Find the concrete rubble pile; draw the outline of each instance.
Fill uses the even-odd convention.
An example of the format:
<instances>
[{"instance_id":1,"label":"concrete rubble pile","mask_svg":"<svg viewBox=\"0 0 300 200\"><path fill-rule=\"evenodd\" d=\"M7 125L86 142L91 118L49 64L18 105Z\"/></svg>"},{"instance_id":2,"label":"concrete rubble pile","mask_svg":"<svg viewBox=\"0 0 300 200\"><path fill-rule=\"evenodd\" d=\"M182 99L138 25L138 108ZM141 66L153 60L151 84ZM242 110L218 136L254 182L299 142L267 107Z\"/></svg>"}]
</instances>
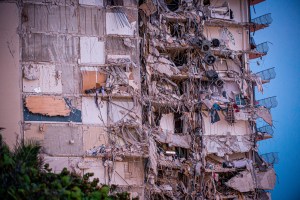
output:
<instances>
[{"instance_id":1,"label":"concrete rubble pile","mask_svg":"<svg viewBox=\"0 0 300 200\"><path fill-rule=\"evenodd\" d=\"M24 0L17 3L20 20L18 28L21 44L22 90L24 122L21 124L25 139L37 139L43 142L44 150L44 158L57 173L65 167L82 175L92 171L101 184L116 185L119 191L129 191L132 198L151 199L271 199L269 192L273 188L277 179L272 165L258 155L257 141L269 138L262 132L257 131L256 120L263 119L269 126L273 125L269 107L256 103L254 92L256 85L259 92L263 92L263 84L269 81L250 71L249 60L266 55L250 45L250 33L267 26L249 21L250 16L249 9L256 1L221 0L142 0L138 2L134 0L46 0Z\"/></svg>"}]
</instances>

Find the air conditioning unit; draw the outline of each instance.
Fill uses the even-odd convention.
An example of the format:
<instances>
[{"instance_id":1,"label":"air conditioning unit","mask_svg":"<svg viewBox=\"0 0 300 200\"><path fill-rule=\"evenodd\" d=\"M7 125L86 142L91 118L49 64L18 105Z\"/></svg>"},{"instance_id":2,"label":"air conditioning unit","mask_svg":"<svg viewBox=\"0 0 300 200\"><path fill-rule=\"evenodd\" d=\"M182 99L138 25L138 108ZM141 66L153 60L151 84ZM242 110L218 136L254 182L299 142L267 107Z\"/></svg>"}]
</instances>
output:
<instances>
[{"instance_id":1,"label":"air conditioning unit","mask_svg":"<svg viewBox=\"0 0 300 200\"><path fill-rule=\"evenodd\" d=\"M216 59L217 58L210 53L207 53L204 58L203 60L206 64L211 65L215 63Z\"/></svg>"},{"instance_id":2,"label":"air conditioning unit","mask_svg":"<svg viewBox=\"0 0 300 200\"><path fill-rule=\"evenodd\" d=\"M213 38L211 42L212 46L213 47L219 47L220 45L220 40L215 38L214 39Z\"/></svg>"},{"instance_id":3,"label":"air conditioning unit","mask_svg":"<svg viewBox=\"0 0 300 200\"><path fill-rule=\"evenodd\" d=\"M209 52L210 51L211 43L211 42L207 40L203 40L202 42L201 51L204 52Z\"/></svg>"}]
</instances>

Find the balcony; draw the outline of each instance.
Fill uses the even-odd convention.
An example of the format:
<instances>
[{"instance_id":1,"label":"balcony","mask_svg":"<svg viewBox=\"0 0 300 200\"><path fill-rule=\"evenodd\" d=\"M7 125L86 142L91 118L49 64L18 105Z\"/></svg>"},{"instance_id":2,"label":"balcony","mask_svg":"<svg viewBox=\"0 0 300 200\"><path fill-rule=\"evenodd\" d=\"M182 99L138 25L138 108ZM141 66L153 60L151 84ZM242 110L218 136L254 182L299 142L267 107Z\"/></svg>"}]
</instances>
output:
<instances>
[{"instance_id":1,"label":"balcony","mask_svg":"<svg viewBox=\"0 0 300 200\"><path fill-rule=\"evenodd\" d=\"M251 52L249 54L249 59L255 59L266 55L269 50L269 47L268 42L264 42L260 44L256 45L255 44L254 40L252 39L250 39L250 45L255 45L255 49L251 50ZM252 40L254 41L251 41Z\"/></svg>"},{"instance_id":2,"label":"balcony","mask_svg":"<svg viewBox=\"0 0 300 200\"><path fill-rule=\"evenodd\" d=\"M274 108L277 107L278 103L276 99L276 96L272 96L274 97L271 97L259 100L256 101L256 105L259 106L263 106L268 109Z\"/></svg>"},{"instance_id":3,"label":"balcony","mask_svg":"<svg viewBox=\"0 0 300 200\"><path fill-rule=\"evenodd\" d=\"M264 70L256 73L256 75L258 75L261 79L263 81L268 82L273 79L275 79L276 75L275 68L271 68Z\"/></svg>"},{"instance_id":4,"label":"balcony","mask_svg":"<svg viewBox=\"0 0 300 200\"><path fill-rule=\"evenodd\" d=\"M278 152L270 152L272 153L268 153L260 155L260 156L264 161L270 165L278 164L279 160Z\"/></svg>"},{"instance_id":5,"label":"balcony","mask_svg":"<svg viewBox=\"0 0 300 200\"><path fill-rule=\"evenodd\" d=\"M273 126L267 125L263 126L262 126L258 128L257 129L257 136L258 136L257 140L262 140L269 139L273 137L274 131L272 127Z\"/></svg>"},{"instance_id":6,"label":"balcony","mask_svg":"<svg viewBox=\"0 0 300 200\"><path fill-rule=\"evenodd\" d=\"M254 32L258 30L263 29L267 27L271 24L273 20L271 16L271 13L270 13L257 17L253 19L251 19L251 23L250 30L252 32Z\"/></svg>"}]
</instances>

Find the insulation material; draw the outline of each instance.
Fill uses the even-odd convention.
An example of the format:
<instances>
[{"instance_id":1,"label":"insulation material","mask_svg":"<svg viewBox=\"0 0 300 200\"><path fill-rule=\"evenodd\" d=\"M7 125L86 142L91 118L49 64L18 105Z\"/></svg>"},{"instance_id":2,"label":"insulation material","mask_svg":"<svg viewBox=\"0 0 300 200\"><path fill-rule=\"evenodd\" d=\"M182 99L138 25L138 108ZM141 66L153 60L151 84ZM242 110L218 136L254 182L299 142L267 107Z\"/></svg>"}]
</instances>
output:
<instances>
[{"instance_id":1,"label":"insulation material","mask_svg":"<svg viewBox=\"0 0 300 200\"><path fill-rule=\"evenodd\" d=\"M105 62L105 45L103 41L98 41L100 40L96 37L80 37L80 63L83 64L104 64Z\"/></svg>"},{"instance_id":2,"label":"insulation material","mask_svg":"<svg viewBox=\"0 0 300 200\"><path fill-rule=\"evenodd\" d=\"M204 135L222 135L224 136L229 135L233 136L240 135L249 135L251 132L249 125L249 122L240 120L241 121L236 121L235 123L231 125L225 121L225 119L224 115L219 112L219 115L221 120L217 122L212 124L211 121L210 117L204 116L203 115L204 129L205 130Z\"/></svg>"},{"instance_id":3,"label":"insulation material","mask_svg":"<svg viewBox=\"0 0 300 200\"><path fill-rule=\"evenodd\" d=\"M25 105L28 109L30 112L50 116L69 116L71 111L64 98L60 97L52 96L27 96L25 100Z\"/></svg>"},{"instance_id":4,"label":"insulation material","mask_svg":"<svg viewBox=\"0 0 300 200\"><path fill-rule=\"evenodd\" d=\"M131 120L136 121L139 119L138 115L137 110L133 101L117 100L119 101L115 100L112 102L111 109L114 112L110 112L110 117L113 123L116 123L120 121L129 121Z\"/></svg>"},{"instance_id":5,"label":"insulation material","mask_svg":"<svg viewBox=\"0 0 300 200\"><path fill-rule=\"evenodd\" d=\"M106 33L109 35L125 35L132 36L135 34L136 30L136 21L130 23L127 18L127 17L124 13L118 12L107 12L106 15ZM119 17L122 16L124 17Z\"/></svg>"},{"instance_id":6,"label":"insulation material","mask_svg":"<svg viewBox=\"0 0 300 200\"><path fill-rule=\"evenodd\" d=\"M131 48L130 48L127 46L125 46L125 41L129 39L129 38L124 38L108 36L106 39L106 46L107 54L110 55L129 55L135 53L133 50L133 48L137 48L135 47L137 42L136 39L130 38L131 43ZM133 44L135 46L133 47L132 46Z\"/></svg>"},{"instance_id":7,"label":"insulation material","mask_svg":"<svg viewBox=\"0 0 300 200\"><path fill-rule=\"evenodd\" d=\"M23 81L23 92L48 93L57 93L61 94L62 92L62 72L57 70L56 69L54 65L45 65L34 64L30 65L25 65L24 68L23 72L24 76Z\"/></svg>"},{"instance_id":8,"label":"insulation material","mask_svg":"<svg viewBox=\"0 0 300 200\"><path fill-rule=\"evenodd\" d=\"M162 116L160 122L160 127L165 131L171 131L169 132L174 133L174 115L173 113L169 113L167 114L162 114Z\"/></svg>"},{"instance_id":9,"label":"insulation material","mask_svg":"<svg viewBox=\"0 0 300 200\"><path fill-rule=\"evenodd\" d=\"M103 127L89 126L84 126L83 129L83 147L84 151L86 151L95 147L108 144L108 137L107 133Z\"/></svg>"},{"instance_id":10,"label":"insulation material","mask_svg":"<svg viewBox=\"0 0 300 200\"><path fill-rule=\"evenodd\" d=\"M48 62L72 63L77 63L78 58L78 54L79 38L70 36L60 35L49 35L38 33L30 33L32 34L27 34L23 37L22 44L23 48L22 49L22 61Z\"/></svg>"},{"instance_id":11,"label":"insulation material","mask_svg":"<svg viewBox=\"0 0 300 200\"><path fill-rule=\"evenodd\" d=\"M24 4L24 6L22 15L24 20L23 21L23 27L33 32L48 32L46 31L65 33L78 33L78 20L77 16L78 16L76 7L71 5L65 6L60 5L56 4L52 6L43 5L39 4Z\"/></svg>"},{"instance_id":12,"label":"insulation material","mask_svg":"<svg viewBox=\"0 0 300 200\"><path fill-rule=\"evenodd\" d=\"M256 174L257 187L256 188L267 190L273 190L275 186L276 182L276 176L275 172L273 168L270 168L266 170L268 171L262 172L264 171L257 171Z\"/></svg>"},{"instance_id":13,"label":"insulation material","mask_svg":"<svg viewBox=\"0 0 300 200\"><path fill-rule=\"evenodd\" d=\"M82 120L83 124L96 124L105 125L107 122L107 102L105 101L98 100L97 105L94 97L82 97ZM97 106L98 103L98 108Z\"/></svg>"},{"instance_id":14,"label":"insulation material","mask_svg":"<svg viewBox=\"0 0 300 200\"><path fill-rule=\"evenodd\" d=\"M253 179L251 173L248 171L243 171L225 183L227 186L232 188L240 192L247 192L254 191L255 187Z\"/></svg>"},{"instance_id":15,"label":"insulation material","mask_svg":"<svg viewBox=\"0 0 300 200\"><path fill-rule=\"evenodd\" d=\"M83 159L80 157L60 157L44 156L44 162L49 164L49 168L51 168L53 173L59 173L64 169L62 168L67 168L69 171L74 172L78 174L82 174L80 169L77 167L78 163Z\"/></svg>"},{"instance_id":16,"label":"insulation material","mask_svg":"<svg viewBox=\"0 0 300 200\"><path fill-rule=\"evenodd\" d=\"M252 147L252 143L250 139L250 136L233 136L229 135L227 136L203 136L203 142L205 145L206 150L208 154L210 154L214 153L221 157L222 157L226 154L229 154L243 152L248 152Z\"/></svg>"},{"instance_id":17,"label":"insulation material","mask_svg":"<svg viewBox=\"0 0 300 200\"><path fill-rule=\"evenodd\" d=\"M78 8L79 12L79 30L80 34L81 34L89 36L103 36L104 34L104 25L106 24L102 23L105 21L105 9L99 9L99 7L90 6L86 7L81 6ZM98 3L104 0L82 0L86 2L92 3L94 2L100 4Z\"/></svg>"},{"instance_id":18,"label":"insulation material","mask_svg":"<svg viewBox=\"0 0 300 200\"><path fill-rule=\"evenodd\" d=\"M85 5L96 6L103 6L103 0L79 0L79 4Z\"/></svg>"},{"instance_id":19,"label":"insulation material","mask_svg":"<svg viewBox=\"0 0 300 200\"><path fill-rule=\"evenodd\" d=\"M105 87L107 75L104 73L97 71L91 71L81 70L82 78L82 92L84 93L85 90L87 90L95 88L100 88L101 86Z\"/></svg>"},{"instance_id":20,"label":"insulation material","mask_svg":"<svg viewBox=\"0 0 300 200\"><path fill-rule=\"evenodd\" d=\"M64 156L62 155L75 156L80 156L84 154L82 136L83 138L82 132L82 128L78 126L66 126L52 125L48 125L45 131L43 146L45 150L45 154L46 153L50 155Z\"/></svg>"}]
</instances>

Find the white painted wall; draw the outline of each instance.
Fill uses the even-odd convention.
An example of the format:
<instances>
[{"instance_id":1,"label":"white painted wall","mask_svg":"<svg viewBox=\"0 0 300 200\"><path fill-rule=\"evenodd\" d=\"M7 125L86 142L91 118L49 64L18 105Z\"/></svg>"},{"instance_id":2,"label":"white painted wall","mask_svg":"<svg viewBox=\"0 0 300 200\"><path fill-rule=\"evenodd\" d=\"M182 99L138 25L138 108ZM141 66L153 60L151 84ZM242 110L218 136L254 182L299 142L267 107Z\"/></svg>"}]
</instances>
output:
<instances>
[{"instance_id":1,"label":"white painted wall","mask_svg":"<svg viewBox=\"0 0 300 200\"><path fill-rule=\"evenodd\" d=\"M80 37L80 63L83 64L105 64L105 44L102 40L101 42L97 37Z\"/></svg>"}]
</instances>

